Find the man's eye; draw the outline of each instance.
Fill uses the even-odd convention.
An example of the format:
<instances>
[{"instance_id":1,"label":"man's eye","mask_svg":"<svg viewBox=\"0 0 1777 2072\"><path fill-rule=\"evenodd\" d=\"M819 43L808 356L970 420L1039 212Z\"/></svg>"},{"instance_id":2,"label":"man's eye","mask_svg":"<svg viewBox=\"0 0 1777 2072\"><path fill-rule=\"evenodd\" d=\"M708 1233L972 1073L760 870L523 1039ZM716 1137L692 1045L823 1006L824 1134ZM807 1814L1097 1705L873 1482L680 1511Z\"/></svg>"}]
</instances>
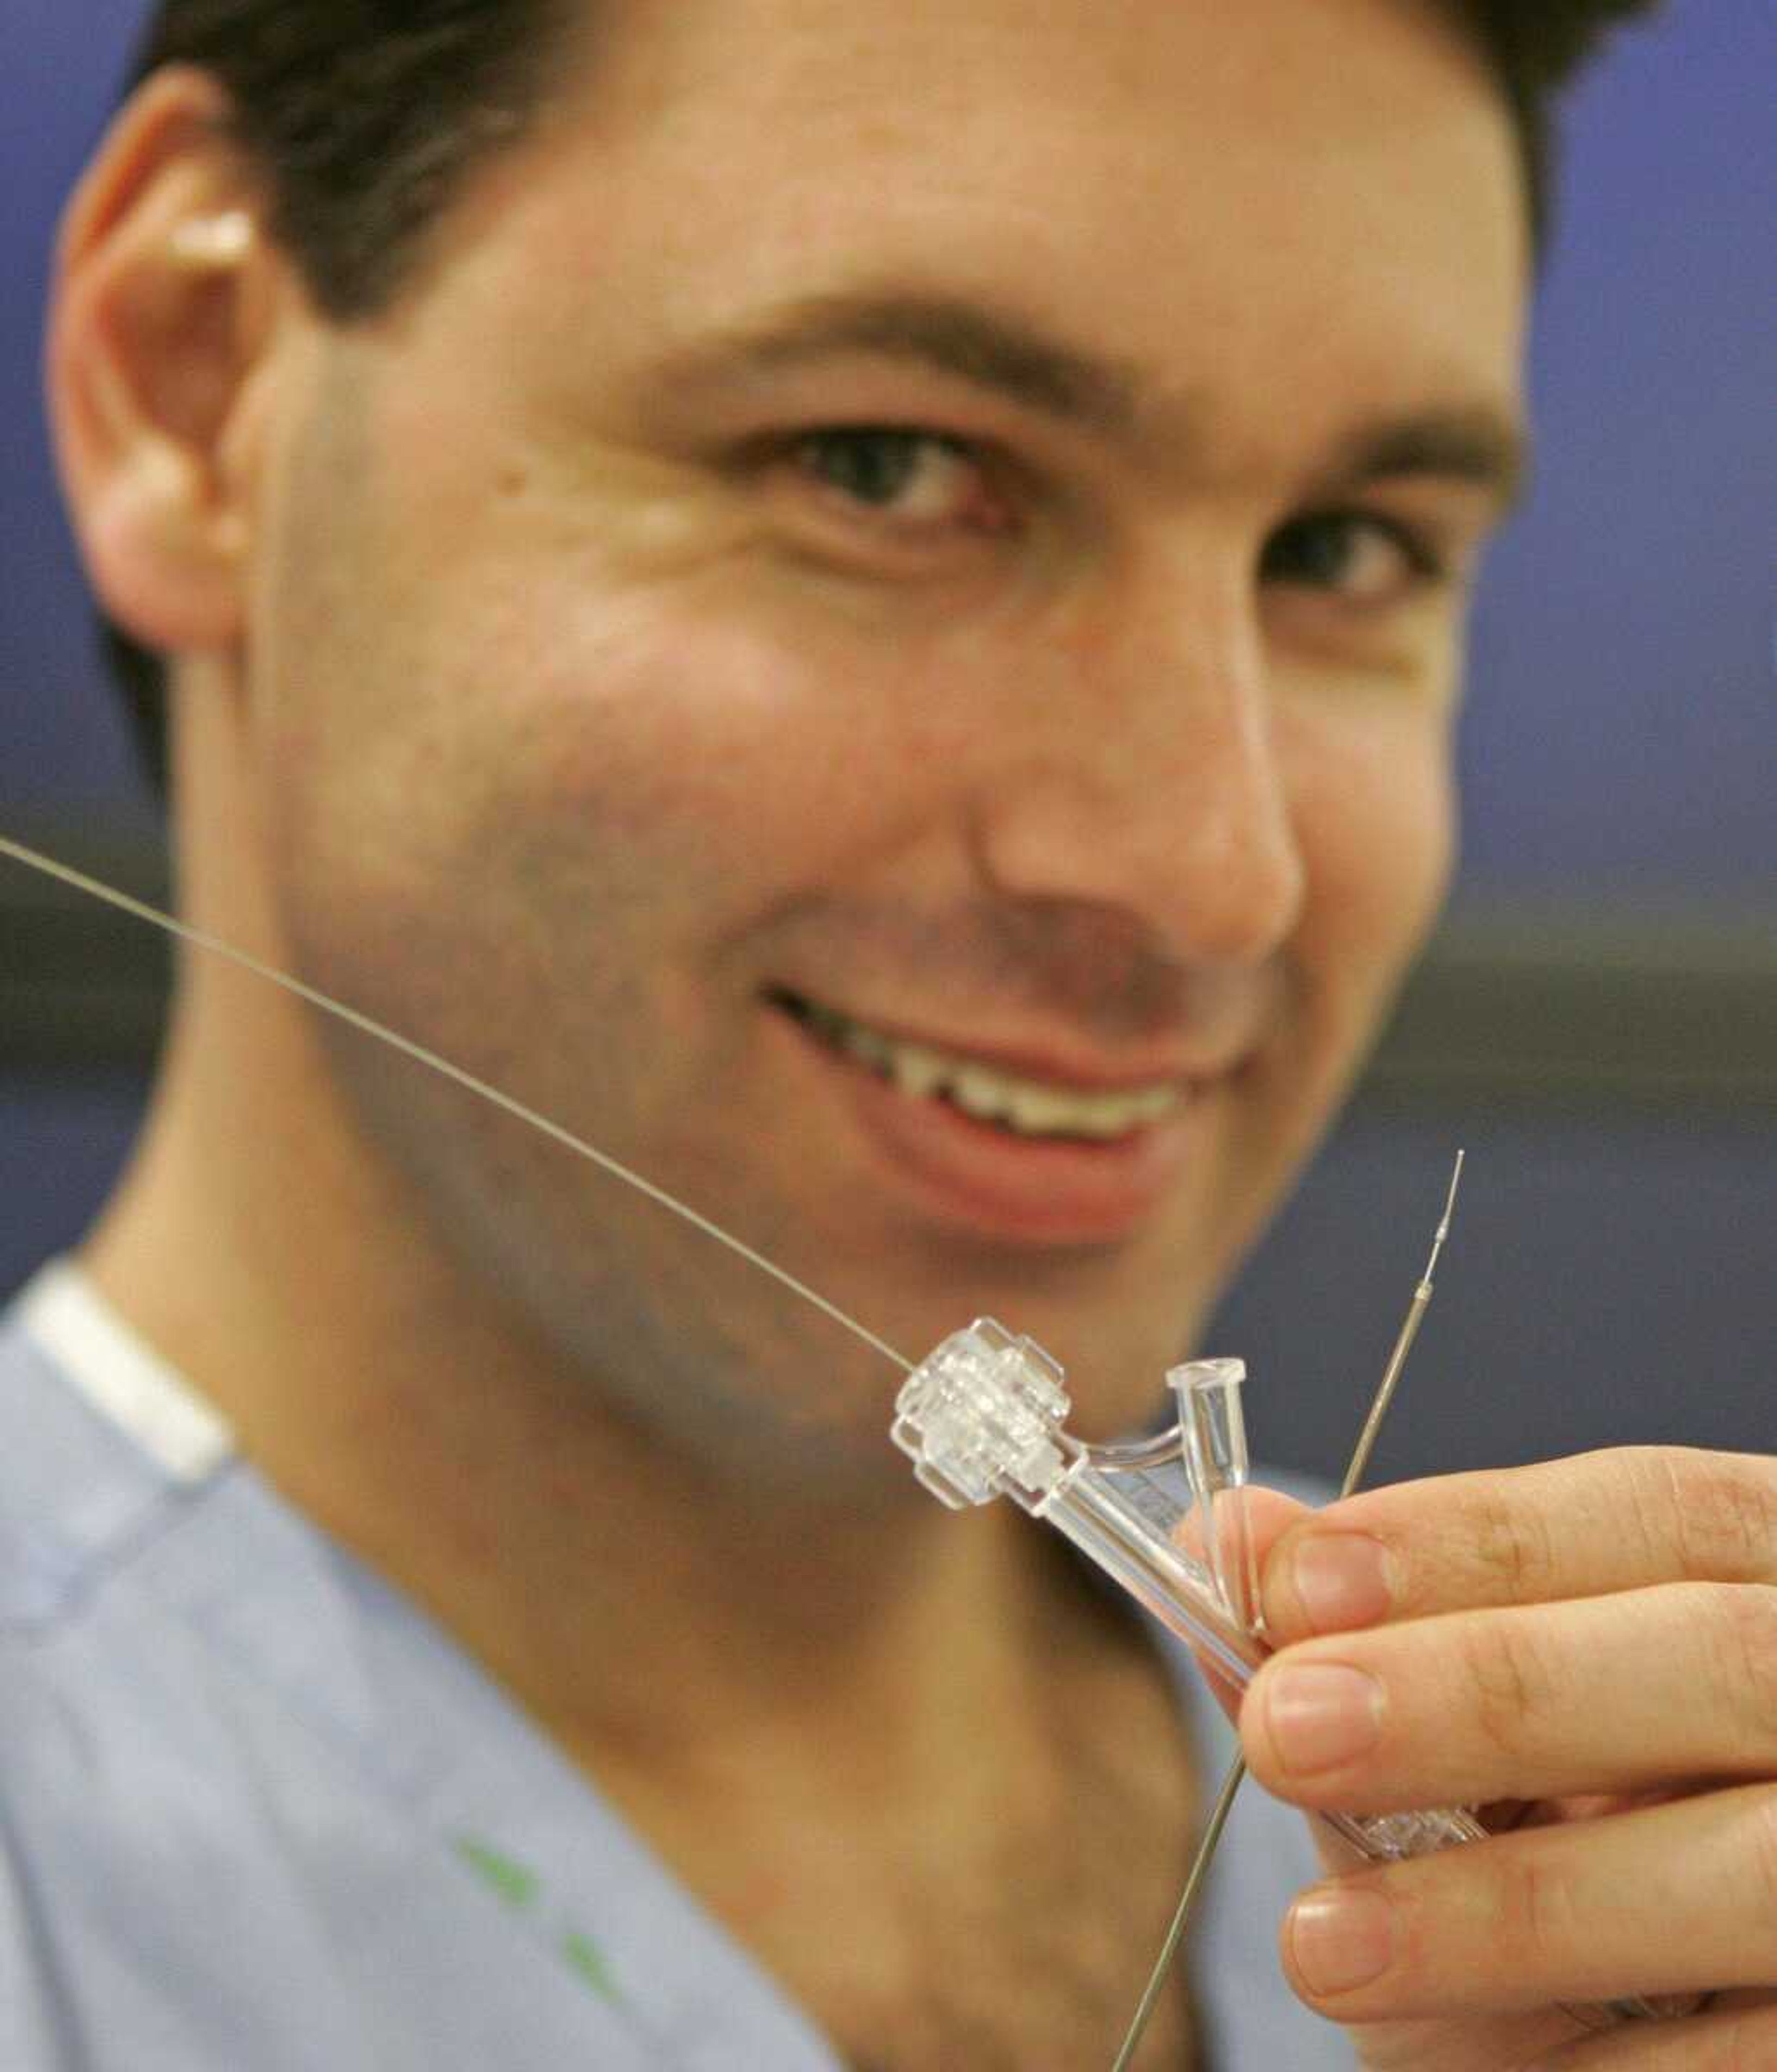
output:
<instances>
[{"instance_id":1,"label":"man's eye","mask_svg":"<svg viewBox=\"0 0 1777 2072\"><path fill-rule=\"evenodd\" d=\"M902 427L827 428L797 440L792 457L804 475L848 502L898 524L915 528L979 520L991 506L979 459L965 442L938 434Z\"/></svg>"},{"instance_id":2,"label":"man's eye","mask_svg":"<svg viewBox=\"0 0 1777 2072\"><path fill-rule=\"evenodd\" d=\"M1334 593L1341 601L1362 606L1379 606L1402 600L1415 590L1443 582L1450 573L1437 549L1409 528L1372 512L1333 512L1310 515L1290 521L1269 536L1261 558L1260 581Z\"/></svg>"}]
</instances>

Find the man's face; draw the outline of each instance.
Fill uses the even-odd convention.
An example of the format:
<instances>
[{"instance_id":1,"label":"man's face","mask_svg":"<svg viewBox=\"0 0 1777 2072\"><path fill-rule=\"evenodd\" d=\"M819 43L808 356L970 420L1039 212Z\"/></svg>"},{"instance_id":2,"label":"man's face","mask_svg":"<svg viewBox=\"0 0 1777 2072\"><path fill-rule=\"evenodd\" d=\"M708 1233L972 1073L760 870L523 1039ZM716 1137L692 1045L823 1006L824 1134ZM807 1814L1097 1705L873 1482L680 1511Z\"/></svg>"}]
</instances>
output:
<instances>
[{"instance_id":1,"label":"man's face","mask_svg":"<svg viewBox=\"0 0 1777 2072\"><path fill-rule=\"evenodd\" d=\"M526 1099L734 1228L915 1356L982 1310L1033 1334L1070 1364L1088 1429L1137 1416L1333 1110L1438 898L1450 847L1449 744L1466 572L1494 511L1498 434L1512 419L1524 264L1510 131L1477 62L1403 0L622 0L535 139L491 168L449 224L437 264L390 318L344 334L306 323L278 360L257 520L247 683L274 886L303 972ZM339 1056L371 1134L414 1177L469 1273L512 1302L604 1395L680 1436L788 1460L792 1434L882 1460L894 1372L767 1283L589 1168L395 1059Z\"/></svg>"}]
</instances>

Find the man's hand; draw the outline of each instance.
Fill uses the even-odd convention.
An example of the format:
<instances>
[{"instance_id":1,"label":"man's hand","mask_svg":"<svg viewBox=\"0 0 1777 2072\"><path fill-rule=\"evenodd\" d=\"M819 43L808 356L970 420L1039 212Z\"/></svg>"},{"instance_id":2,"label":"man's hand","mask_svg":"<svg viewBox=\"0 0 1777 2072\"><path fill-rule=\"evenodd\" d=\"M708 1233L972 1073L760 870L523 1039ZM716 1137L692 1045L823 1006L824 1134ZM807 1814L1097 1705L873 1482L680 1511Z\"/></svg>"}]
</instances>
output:
<instances>
[{"instance_id":1,"label":"man's hand","mask_svg":"<svg viewBox=\"0 0 1777 2072\"><path fill-rule=\"evenodd\" d=\"M1372 2072L1742 2072L1777 2065L1777 1458L1637 1449L1524 1469L1441 1478L1363 1494L1317 1514L1260 1507L1265 1611L1279 1654L1253 1680L1240 1715L1251 1771L1274 1794L1306 1808L1374 1811L1459 1804L1483 1807L1493 1839L1403 1864L1342 1870L1298 1898L1281 1931L1285 1969L1310 2005L1352 2029ZM1561 2009L1627 1996L1715 1996L1684 2019L1589 2032Z\"/></svg>"}]
</instances>

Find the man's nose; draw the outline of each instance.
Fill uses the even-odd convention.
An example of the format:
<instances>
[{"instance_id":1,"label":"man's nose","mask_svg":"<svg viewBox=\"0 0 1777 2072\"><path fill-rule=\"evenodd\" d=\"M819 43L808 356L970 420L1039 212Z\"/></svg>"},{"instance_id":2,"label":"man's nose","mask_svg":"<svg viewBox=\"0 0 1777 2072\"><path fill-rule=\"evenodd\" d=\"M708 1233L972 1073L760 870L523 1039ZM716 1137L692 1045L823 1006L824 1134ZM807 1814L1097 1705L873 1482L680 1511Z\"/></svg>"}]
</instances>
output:
<instances>
[{"instance_id":1,"label":"man's nose","mask_svg":"<svg viewBox=\"0 0 1777 2072\"><path fill-rule=\"evenodd\" d=\"M1213 592L1203 581L1152 584L1137 598L1129 587L1046 639L1017 700L1011 744L977 820L981 862L998 890L1018 898L1092 903L1141 921L1158 948L1184 962L1257 963L1273 953L1293 931L1305 896L1305 862L1279 754L1263 640L1250 585L1229 581Z\"/></svg>"}]
</instances>

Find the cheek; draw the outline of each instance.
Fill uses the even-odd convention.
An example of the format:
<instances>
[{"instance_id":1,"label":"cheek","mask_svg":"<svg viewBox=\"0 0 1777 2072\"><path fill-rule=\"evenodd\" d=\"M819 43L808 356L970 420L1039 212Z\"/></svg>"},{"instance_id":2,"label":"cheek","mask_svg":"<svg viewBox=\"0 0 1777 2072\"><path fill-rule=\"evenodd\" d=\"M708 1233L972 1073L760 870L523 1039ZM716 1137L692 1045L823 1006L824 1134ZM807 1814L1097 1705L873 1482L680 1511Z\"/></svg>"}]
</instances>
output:
<instances>
[{"instance_id":1,"label":"cheek","mask_svg":"<svg viewBox=\"0 0 1777 2072\"><path fill-rule=\"evenodd\" d=\"M752 901L790 896L795 881L841 876L915 826L944 767L945 699L928 684L922 695L903 619L887 629L846 590L773 553L753 526L685 470L600 450L596 467L502 417L443 445L410 385L385 384L368 429L339 408L304 443L315 460L288 500L302 524L281 556L279 660L294 690L279 718L283 767L313 771L312 802L355 847L421 878L516 854L611 888L705 909L718 930Z\"/></svg>"},{"instance_id":2,"label":"cheek","mask_svg":"<svg viewBox=\"0 0 1777 2072\"><path fill-rule=\"evenodd\" d=\"M516 786L570 840L609 841L619 865L647 856L685 873L704 908L714 915L855 878L911 844L944 808L958 763L956 734L973 675L902 624L897 638L810 595L808 579L745 553L664 582L638 586L599 566L540 580L531 561L524 613L549 638L526 635L537 664L518 691Z\"/></svg>"},{"instance_id":3,"label":"cheek","mask_svg":"<svg viewBox=\"0 0 1777 2072\"><path fill-rule=\"evenodd\" d=\"M1308 871L1309 899L1302 927L1302 952L1321 987L1342 996L1366 1018L1388 995L1438 911L1454 854L1455 819L1450 720L1427 705L1405 699L1370 708L1306 717L1292 742L1292 799Z\"/></svg>"}]
</instances>

